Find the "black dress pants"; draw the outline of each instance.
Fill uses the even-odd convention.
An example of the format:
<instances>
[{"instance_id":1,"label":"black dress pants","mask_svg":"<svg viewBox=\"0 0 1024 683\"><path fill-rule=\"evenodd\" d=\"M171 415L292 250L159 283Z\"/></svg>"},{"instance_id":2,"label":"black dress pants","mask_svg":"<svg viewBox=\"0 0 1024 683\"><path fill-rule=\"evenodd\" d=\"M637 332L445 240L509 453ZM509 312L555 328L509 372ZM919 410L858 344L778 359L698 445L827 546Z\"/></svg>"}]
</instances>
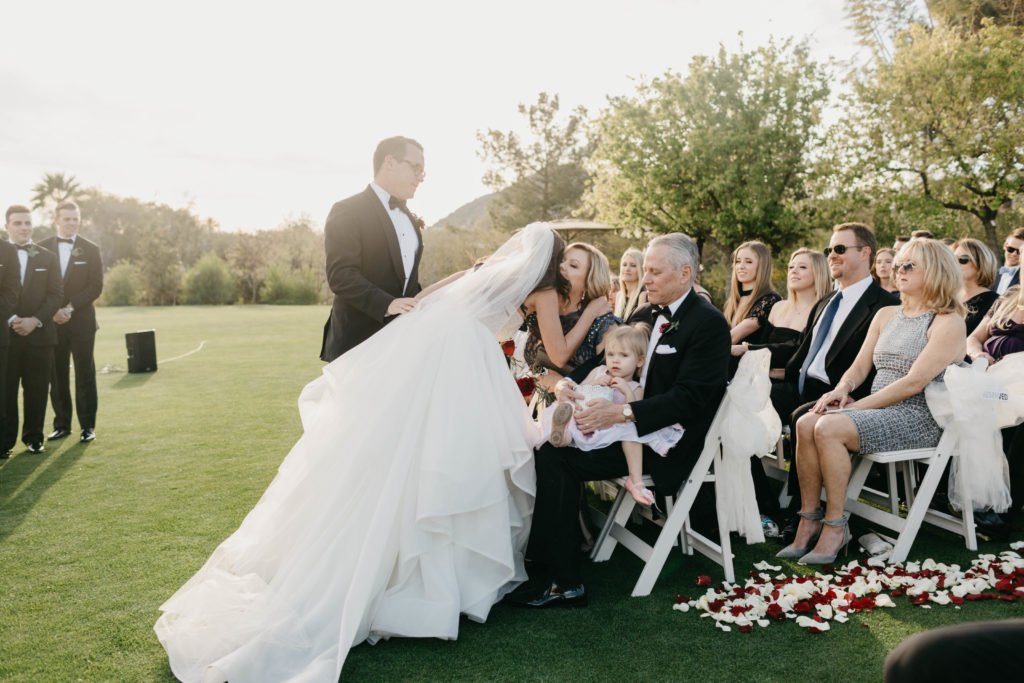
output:
<instances>
[{"instance_id":1,"label":"black dress pants","mask_svg":"<svg viewBox=\"0 0 1024 683\"><path fill-rule=\"evenodd\" d=\"M12 449L17 442L19 422L18 391L23 388L24 424L22 431L22 443L42 443L44 421L47 402L47 392L53 365L53 347L35 345L15 333L11 333L6 376L4 384L6 422L0 447L6 450Z\"/></svg>"},{"instance_id":2,"label":"black dress pants","mask_svg":"<svg viewBox=\"0 0 1024 683\"><path fill-rule=\"evenodd\" d=\"M94 356L95 332L83 334L75 334L69 324L57 326L58 342L53 352L54 358L50 395L51 403L54 410L53 428L71 431L72 402L70 388L70 363L73 358L75 381L75 397L74 406L77 410L79 426L82 430L95 428L97 408L97 389Z\"/></svg>"},{"instance_id":3,"label":"black dress pants","mask_svg":"<svg viewBox=\"0 0 1024 683\"><path fill-rule=\"evenodd\" d=\"M579 492L581 483L625 476L628 472L621 445L616 444L600 449L584 452L572 447L557 448L545 443L535 454L535 464L537 476L537 491L527 557L545 568L550 578L564 588L581 584L581 553L582 533L579 522L580 506ZM690 517L694 526L702 531L716 528L713 489L704 485L694 504ZM645 446L643 452L644 472L648 472L650 459L662 457ZM685 464L684 474L689 474L699 454ZM677 491L657 491L661 495L676 495Z\"/></svg>"}]
</instances>

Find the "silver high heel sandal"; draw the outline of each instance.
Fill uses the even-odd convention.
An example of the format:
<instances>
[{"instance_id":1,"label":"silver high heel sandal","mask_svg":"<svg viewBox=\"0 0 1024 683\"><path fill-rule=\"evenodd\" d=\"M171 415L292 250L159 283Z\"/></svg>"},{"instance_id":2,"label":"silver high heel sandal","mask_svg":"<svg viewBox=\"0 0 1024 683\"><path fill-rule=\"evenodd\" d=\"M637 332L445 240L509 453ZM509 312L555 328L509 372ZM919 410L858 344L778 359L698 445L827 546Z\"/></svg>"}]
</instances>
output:
<instances>
[{"instance_id":1,"label":"silver high heel sandal","mask_svg":"<svg viewBox=\"0 0 1024 683\"><path fill-rule=\"evenodd\" d=\"M845 555L852 537L848 524L850 515L847 511L840 518L833 520L824 519L822 524L834 527L843 527L843 537L840 545L836 552L830 555L812 552L800 558L799 563L803 565L810 564L820 565L833 563L841 550Z\"/></svg>"},{"instance_id":2,"label":"silver high heel sandal","mask_svg":"<svg viewBox=\"0 0 1024 683\"><path fill-rule=\"evenodd\" d=\"M812 537L807 547L798 548L791 544L776 554L776 558L785 559L789 559L800 558L812 550L816 543L820 534L820 531ZM798 510L797 515L802 518L812 521L824 520L824 513L823 509L819 507L816 511L806 513Z\"/></svg>"}]
</instances>

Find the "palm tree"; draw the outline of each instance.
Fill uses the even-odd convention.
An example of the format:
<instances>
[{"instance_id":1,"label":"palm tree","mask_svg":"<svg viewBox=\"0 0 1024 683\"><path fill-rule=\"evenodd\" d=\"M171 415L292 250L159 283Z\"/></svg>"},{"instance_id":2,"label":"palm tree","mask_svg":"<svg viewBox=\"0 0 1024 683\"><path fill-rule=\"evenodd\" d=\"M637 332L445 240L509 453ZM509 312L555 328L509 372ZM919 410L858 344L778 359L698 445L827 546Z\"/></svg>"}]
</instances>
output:
<instances>
[{"instance_id":1,"label":"palm tree","mask_svg":"<svg viewBox=\"0 0 1024 683\"><path fill-rule=\"evenodd\" d=\"M48 173L43 175L42 181L32 187L32 208L50 210L60 203L80 196L83 189L73 175L67 175L63 173Z\"/></svg>"}]
</instances>

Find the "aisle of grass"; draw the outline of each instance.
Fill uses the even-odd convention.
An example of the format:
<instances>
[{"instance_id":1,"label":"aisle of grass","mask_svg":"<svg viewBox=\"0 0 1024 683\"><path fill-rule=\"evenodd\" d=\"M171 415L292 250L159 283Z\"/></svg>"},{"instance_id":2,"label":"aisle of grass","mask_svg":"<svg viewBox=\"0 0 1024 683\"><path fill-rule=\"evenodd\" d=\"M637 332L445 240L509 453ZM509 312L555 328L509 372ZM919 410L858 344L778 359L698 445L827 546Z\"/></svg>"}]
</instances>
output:
<instances>
[{"instance_id":1,"label":"aisle of grass","mask_svg":"<svg viewBox=\"0 0 1024 683\"><path fill-rule=\"evenodd\" d=\"M14 458L0 462L0 679L13 681L173 680L152 630L158 606L178 588L237 525L258 498L301 431L295 403L300 390L323 366L317 359L325 307L184 307L172 309L101 309L96 365L113 369L99 376L100 407L97 442L86 446L71 438L34 457L16 448ZM721 575L709 561L673 555L652 595L641 600L627 597L640 565L636 559L617 553L610 562L587 569L593 604L587 610L526 613L498 605L485 625L464 621L458 642L401 639L353 649L342 676L350 680L613 679L792 680L878 680L885 654L909 634L948 623L1023 615L1011 603L994 602L922 610L899 600L899 608L859 616L825 634L810 635L788 623L747 634L717 632L707 620L671 610L674 593L693 594L696 574ZM202 350L145 375L126 375L124 332L155 328L159 358L179 356L206 342ZM971 557L952 535L926 531L911 555L963 562ZM738 547L737 573L775 552L774 545ZM981 550L995 552L1006 546L985 544Z\"/></svg>"}]
</instances>

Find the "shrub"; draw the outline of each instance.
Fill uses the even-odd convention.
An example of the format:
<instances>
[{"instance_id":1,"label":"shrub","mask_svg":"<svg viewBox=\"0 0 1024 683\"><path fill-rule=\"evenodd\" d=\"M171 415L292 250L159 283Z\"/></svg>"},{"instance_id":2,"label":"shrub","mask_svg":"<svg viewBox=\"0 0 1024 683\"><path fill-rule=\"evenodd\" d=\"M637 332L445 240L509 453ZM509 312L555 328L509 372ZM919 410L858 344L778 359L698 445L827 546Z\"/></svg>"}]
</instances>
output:
<instances>
[{"instance_id":1,"label":"shrub","mask_svg":"<svg viewBox=\"0 0 1024 683\"><path fill-rule=\"evenodd\" d=\"M225 304L234 303L238 297L237 288L231 273L225 261L215 254L210 253L204 256L195 263L185 276L184 291L185 304Z\"/></svg>"},{"instance_id":2,"label":"shrub","mask_svg":"<svg viewBox=\"0 0 1024 683\"><path fill-rule=\"evenodd\" d=\"M104 278L104 288L98 303L102 305L115 306L131 306L139 304L145 290L145 280L141 269L127 260L121 260L109 268Z\"/></svg>"},{"instance_id":3,"label":"shrub","mask_svg":"<svg viewBox=\"0 0 1024 683\"><path fill-rule=\"evenodd\" d=\"M319 303L320 298L320 283L317 275L313 270L293 271L280 263L271 266L263 289L261 293L261 302L275 304L299 304L303 305Z\"/></svg>"}]
</instances>

